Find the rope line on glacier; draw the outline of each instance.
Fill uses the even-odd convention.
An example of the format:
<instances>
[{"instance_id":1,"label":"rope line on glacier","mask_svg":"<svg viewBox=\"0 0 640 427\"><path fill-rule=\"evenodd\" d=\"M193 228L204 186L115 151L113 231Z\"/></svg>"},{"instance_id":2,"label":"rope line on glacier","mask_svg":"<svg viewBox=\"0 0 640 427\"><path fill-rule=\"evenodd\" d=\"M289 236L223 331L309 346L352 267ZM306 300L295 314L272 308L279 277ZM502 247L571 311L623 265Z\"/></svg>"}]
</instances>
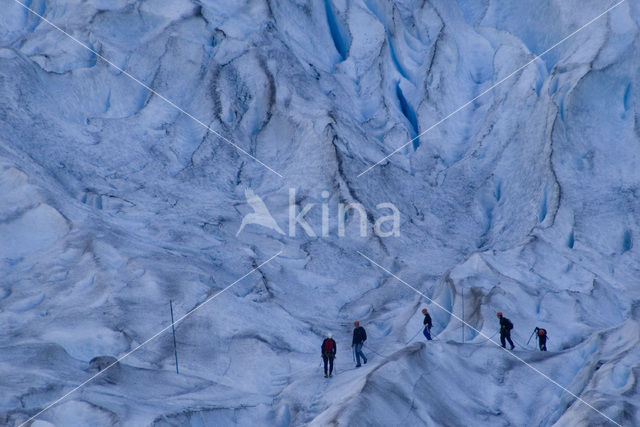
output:
<instances>
[{"instance_id":1,"label":"rope line on glacier","mask_svg":"<svg viewBox=\"0 0 640 427\"><path fill-rule=\"evenodd\" d=\"M283 251L281 250L270 258L259 265L223 289L207 299L176 320L175 322L167 326L142 343L137 346L100 371L71 390L58 399L51 403L34 415L19 425L19 427L25 426L40 415L60 402L70 395L78 390L99 376L136 351L176 325L204 306L253 273L280 255Z\"/></svg>"},{"instance_id":2,"label":"rope line on glacier","mask_svg":"<svg viewBox=\"0 0 640 427\"><path fill-rule=\"evenodd\" d=\"M577 395L566 388L538 369L533 366L511 351L503 347L497 342L489 337L484 333L468 323L455 314L414 287L396 275L358 250L357 253L367 260L372 264L376 266L429 301L476 332L483 337L531 369L553 384L569 394L573 397L616 425L622 427L622 425L618 423Z\"/></svg>"},{"instance_id":3,"label":"rope line on glacier","mask_svg":"<svg viewBox=\"0 0 640 427\"><path fill-rule=\"evenodd\" d=\"M383 158L369 167L358 175L358 178L365 174L397 153L418 139L456 114L470 105L478 99L494 89L513 76L539 59L546 54L578 33L627 0L621 0L564 38L556 43L540 54L536 56L531 60L494 84L469 101L459 107L434 124L429 127L421 133L393 151Z\"/></svg>"},{"instance_id":4,"label":"rope line on glacier","mask_svg":"<svg viewBox=\"0 0 640 427\"><path fill-rule=\"evenodd\" d=\"M128 77L141 86L167 103L171 106L197 123L218 137L218 138L232 146L264 167L281 178L284 176L269 166L215 130L210 126L206 124L176 104L172 101L156 91L108 59L55 24L23 3L19 0L13 0L25 9L68 37L76 43L98 57L121 73Z\"/></svg>"},{"instance_id":5,"label":"rope line on glacier","mask_svg":"<svg viewBox=\"0 0 640 427\"><path fill-rule=\"evenodd\" d=\"M405 345L407 345L421 333L424 329L424 327L421 327L419 331L411 338L407 341Z\"/></svg>"}]
</instances>

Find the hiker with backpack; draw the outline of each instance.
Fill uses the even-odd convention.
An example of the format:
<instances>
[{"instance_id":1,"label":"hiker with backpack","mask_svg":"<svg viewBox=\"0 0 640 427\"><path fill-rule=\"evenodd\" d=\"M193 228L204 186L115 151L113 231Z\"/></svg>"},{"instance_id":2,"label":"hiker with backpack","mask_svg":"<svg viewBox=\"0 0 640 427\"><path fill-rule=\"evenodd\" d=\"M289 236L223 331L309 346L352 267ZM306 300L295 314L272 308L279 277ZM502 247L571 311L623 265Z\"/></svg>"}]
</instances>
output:
<instances>
[{"instance_id":1,"label":"hiker with backpack","mask_svg":"<svg viewBox=\"0 0 640 427\"><path fill-rule=\"evenodd\" d=\"M507 318L503 316L502 312L497 312L497 316L499 320L500 324L500 340L503 348L505 348L505 340L508 341L511 347L510 350L513 350L515 346L514 345L512 340L510 336L511 330L513 327L513 323Z\"/></svg>"},{"instance_id":2,"label":"hiker with backpack","mask_svg":"<svg viewBox=\"0 0 640 427\"><path fill-rule=\"evenodd\" d=\"M323 342L321 348L322 353L322 357L324 364L324 378L331 377L333 372L333 366L337 348L335 340L333 340L331 333L328 333L327 336Z\"/></svg>"},{"instance_id":3,"label":"hiker with backpack","mask_svg":"<svg viewBox=\"0 0 640 427\"><path fill-rule=\"evenodd\" d=\"M422 312L425 316L423 322L424 328L423 333L425 336L427 340L432 340L432 338L430 332L432 325L432 320L426 308L423 308Z\"/></svg>"},{"instance_id":4,"label":"hiker with backpack","mask_svg":"<svg viewBox=\"0 0 640 427\"><path fill-rule=\"evenodd\" d=\"M363 345L367 338L365 329L361 326L358 321L354 321L354 327L352 345L357 361L356 367L361 367L360 359L362 358L365 365L367 363L367 359L362 350Z\"/></svg>"},{"instance_id":5,"label":"hiker with backpack","mask_svg":"<svg viewBox=\"0 0 640 427\"><path fill-rule=\"evenodd\" d=\"M534 332L538 338L538 342L540 351L547 351L546 345L547 337L547 332L545 329L541 328L535 327Z\"/></svg>"}]
</instances>

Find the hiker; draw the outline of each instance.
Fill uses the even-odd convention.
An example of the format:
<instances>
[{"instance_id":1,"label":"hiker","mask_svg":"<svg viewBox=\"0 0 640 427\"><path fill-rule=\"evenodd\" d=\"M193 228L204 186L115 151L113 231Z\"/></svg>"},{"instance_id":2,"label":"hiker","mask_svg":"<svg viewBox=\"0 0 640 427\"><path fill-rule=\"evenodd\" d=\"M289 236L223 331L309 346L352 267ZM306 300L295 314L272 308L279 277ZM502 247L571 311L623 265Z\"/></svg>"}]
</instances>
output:
<instances>
[{"instance_id":1,"label":"hiker","mask_svg":"<svg viewBox=\"0 0 640 427\"><path fill-rule=\"evenodd\" d=\"M546 345L547 337L547 332L545 329L536 327L534 330L538 339L539 347L540 351L547 351Z\"/></svg>"},{"instance_id":2,"label":"hiker","mask_svg":"<svg viewBox=\"0 0 640 427\"><path fill-rule=\"evenodd\" d=\"M430 330L432 326L432 320L426 308L423 308L422 313L425 315L423 323L424 325L423 335L424 334L427 340L432 340L430 332Z\"/></svg>"},{"instance_id":3,"label":"hiker","mask_svg":"<svg viewBox=\"0 0 640 427\"><path fill-rule=\"evenodd\" d=\"M505 348L505 340L508 341L511 347L510 350L513 350L515 346L514 346L513 342L510 337L511 329L513 329L513 323L507 318L503 316L502 312L497 312L497 317L499 318L500 326L500 340L503 348Z\"/></svg>"},{"instance_id":4,"label":"hiker","mask_svg":"<svg viewBox=\"0 0 640 427\"><path fill-rule=\"evenodd\" d=\"M352 343L356 357L357 362L356 367L361 367L360 359L362 358L365 365L367 363L367 359L362 350L363 345L367 338L365 328L361 327L358 321L355 321L354 324L353 338Z\"/></svg>"},{"instance_id":5,"label":"hiker","mask_svg":"<svg viewBox=\"0 0 640 427\"><path fill-rule=\"evenodd\" d=\"M327 336L323 342L321 348L322 353L322 357L324 364L324 377L326 378L332 376L334 360L336 354L337 348L335 340L333 340L331 333L328 333Z\"/></svg>"}]
</instances>

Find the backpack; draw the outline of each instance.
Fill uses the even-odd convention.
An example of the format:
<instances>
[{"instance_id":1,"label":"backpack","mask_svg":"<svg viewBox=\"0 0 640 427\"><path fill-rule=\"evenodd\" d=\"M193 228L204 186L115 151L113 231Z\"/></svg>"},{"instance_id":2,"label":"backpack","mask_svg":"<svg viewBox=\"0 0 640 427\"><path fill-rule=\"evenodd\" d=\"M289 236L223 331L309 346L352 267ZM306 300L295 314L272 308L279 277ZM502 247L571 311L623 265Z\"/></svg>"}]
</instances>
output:
<instances>
[{"instance_id":1,"label":"backpack","mask_svg":"<svg viewBox=\"0 0 640 427\"><path fill-rule=\"evenodd\" d=\"M541 337L546 336L546 330L544 329L539 329L538 331L538 335Z\"/></svg>"},{"instance_id":2,"label":"backpack","mask_svg":"<svg viewBox=\"0 0 640 427\"><path fill-rule=\"evenodd\" d=\"M513 329L513 324L509 319L505 318L505 325L507 330L509 330Z\"/></svg>"},{"instance_id":3,"label":"backpack","mask_svg":"<svg viewBox=\"0 0 640 427\"><path fill-rule=\"evenodd\" d=\"M333 353L335 348L334 345L334 341L331 339L326 339L323 344L323 353L327 354L329 353Z\"/></svg>"}]
</instances>

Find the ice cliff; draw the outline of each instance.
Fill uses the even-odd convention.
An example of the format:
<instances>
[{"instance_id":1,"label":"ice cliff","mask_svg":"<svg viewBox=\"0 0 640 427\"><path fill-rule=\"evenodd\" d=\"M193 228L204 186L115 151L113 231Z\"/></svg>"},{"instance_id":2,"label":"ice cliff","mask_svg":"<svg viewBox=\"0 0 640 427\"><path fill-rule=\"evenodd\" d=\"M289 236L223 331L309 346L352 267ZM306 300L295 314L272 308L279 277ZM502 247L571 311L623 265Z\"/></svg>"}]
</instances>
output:
<instances>
[{"instance_id":1,"label":"ice cliff","mask_svg":"<svg viewBox=\"0 0 640 427\"><path fill-rule=\"evenodd\" d=\"M621 425L640 425L640 3L626 0L497 86L501 80L617 3L603 0L400 0L0 0L0 424L19 425L170 324L169 300L179 318L277 253L282 253L181 322L176 329L180 374L175 373L173 341L169 330L31 421L34 425L305 425L614 425L603 416L451 316L452 312L489 337L498 330L495 311L503 311L515 324L516 355ZM247 202L248 189L264 201L280 230L250 223L238 233L243 217L252 211ZM349 346L354 319L367 328L369 364L354 370ZM330 330L338 343L337 376L324 380L319 365L321 339ZM400 213L399 235L381 236L374 231L383 203L392 203ZM535 325L549 330L549 353L538 352L527 340ZM430 307L437 341L425 343L421 335L421 307ZM290 197L315 234L289 223ZM364 236L359 212L352 208L339 217L339 204L360 204L365 210ZM358 250L424 294L427 299L358 254ZM423 132L469 101L473 102L427 132ZM366 170L402 145L402 149L373 168Z\"/></svg>"}]
</instances>

